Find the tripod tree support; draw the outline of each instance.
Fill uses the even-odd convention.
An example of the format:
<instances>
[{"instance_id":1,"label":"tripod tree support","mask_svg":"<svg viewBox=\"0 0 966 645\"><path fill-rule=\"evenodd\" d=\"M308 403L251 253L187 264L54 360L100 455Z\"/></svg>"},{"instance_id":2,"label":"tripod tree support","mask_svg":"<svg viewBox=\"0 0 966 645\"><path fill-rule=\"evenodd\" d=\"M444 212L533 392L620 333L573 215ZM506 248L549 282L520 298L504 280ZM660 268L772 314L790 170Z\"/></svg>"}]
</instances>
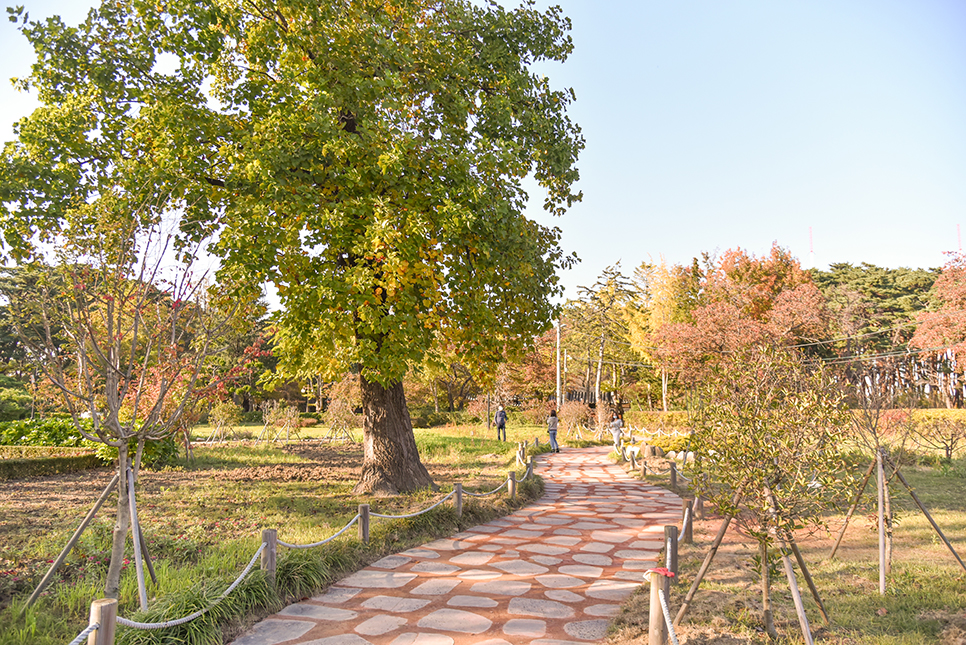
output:
<instances>
[{"instance_id":1,"label":"tripod tree support","mask_svg":"<svg viewBox=\"0 0 966 645\"><path fill-rule=\"evenodd\" d=\"M826 626L830 625L830 620L817 589L811 576L801 552L792 536L788 536L787 541L795 557L801 572L818 607Z\"/></svg>"},{"instance_id":2,"label":"tripod tree support","mask_svg":"<svg viewBox=\"0 0 966 645\"><path fill-rule=\"evenodd\" d=\"M699 570L691 587L688 592L682 605L673 621L673 626L677 627L685 615L690 604L696 594L701 583L708 570L713 559L723 539L732 520L732 516L727 516L722 523L709 551Z\"/></svg>"},{"instance_id":3,"label":"tripod tree support","mask_svg":"<svg viewBox=\"0 0 966 645\"><path fill-rule=\"evenodd\" d=\"M917 496L913 488L905 479L898 467L892 464L896 474L901 482L906 488L917 505L942 540L964 570L966 570L966 566L938 525Z\"/></svg>"},{"instance_id":4,"label":"tripod tree support","mask_svg":"<svg viewBox=\"0 0 966 645\"><path fill-rule=\"evenodd\" d=\"M829 561L834 558L854 513L868 484L870 478L876 467L876 463L874 460L868 468L862 483L854 500L845 518L844 524L828 557Z\"/></svg>"},{"instance_id":5,"label":"tripod tree support","mask_svg":"<svg viewBox=\"0 0 966 645\"><path fill-rule=\"evenodd\" d=\"M62 551L53 563L25 605L25 610L33 604L48 585L56 571L66 558L108 497L117 485L119 477L116 473L111 481L76 530Z\"/></svg>"}]
</instances>

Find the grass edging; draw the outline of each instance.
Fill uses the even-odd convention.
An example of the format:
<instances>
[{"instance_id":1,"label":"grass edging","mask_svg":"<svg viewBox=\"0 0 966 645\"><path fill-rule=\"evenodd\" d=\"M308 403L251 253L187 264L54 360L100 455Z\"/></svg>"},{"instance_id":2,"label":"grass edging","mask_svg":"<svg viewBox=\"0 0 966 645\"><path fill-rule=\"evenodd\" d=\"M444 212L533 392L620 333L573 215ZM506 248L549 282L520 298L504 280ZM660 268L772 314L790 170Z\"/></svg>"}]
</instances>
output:
<instances>
[{"instance_id":1,"label":"grass edging","mask_svg":"<svg viewBox=\"0 0 966 645\"><path fill-rule=\"evenodd\" d=\"M74 448L31 446L3 446L0 452L0 480L7 480L69 473L104 467L104 462L90 450L85 448Z\"/></svg>"}]
</instances>

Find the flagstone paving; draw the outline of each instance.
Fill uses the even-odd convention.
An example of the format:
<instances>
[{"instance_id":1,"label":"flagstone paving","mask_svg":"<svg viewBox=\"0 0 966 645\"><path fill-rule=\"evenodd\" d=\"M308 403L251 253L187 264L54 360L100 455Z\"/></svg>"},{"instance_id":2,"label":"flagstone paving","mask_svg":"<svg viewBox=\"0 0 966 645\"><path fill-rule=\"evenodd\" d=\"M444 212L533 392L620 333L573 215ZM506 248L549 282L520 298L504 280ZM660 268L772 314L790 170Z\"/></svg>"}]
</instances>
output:
<instances>
[{"instance_id":1,"label":"flagstone paving","mask_svg":"<svg viewBox=\"0 0 966 645\"><path fill-rule=\"evenodd\" d=\"M624 599L641 584L644 570L654 567L663 544L663 526L680 521L681 499L673 493L638 481L607 461L608 447L594 447L541 455L534 466L546 484L545 494L536 503L505 517L382 559L334 584L324 594L288 607L260 622L232 645L573 645L601 640Z\"/></svg>"}]
</instances>

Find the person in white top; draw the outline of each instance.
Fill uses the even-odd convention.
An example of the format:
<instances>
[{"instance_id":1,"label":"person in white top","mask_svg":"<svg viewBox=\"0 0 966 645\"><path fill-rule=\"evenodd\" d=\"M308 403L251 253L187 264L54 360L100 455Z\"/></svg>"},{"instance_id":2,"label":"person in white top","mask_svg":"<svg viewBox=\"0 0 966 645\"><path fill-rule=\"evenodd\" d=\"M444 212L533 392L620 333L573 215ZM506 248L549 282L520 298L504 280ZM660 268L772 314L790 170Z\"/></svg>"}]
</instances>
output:
<instances>
[{"instance_id":1,"label":"person in white top","mask_svg":"<svg viewBox=\"0 0 966 645\"><path fill-rule=\"evenodd\" d=\"M556 414L556 410L551 410L547 420L548 430L552 452L556 453L560 452L556 438L558 426L558 418Z\"/></svg>"}]
</instances>

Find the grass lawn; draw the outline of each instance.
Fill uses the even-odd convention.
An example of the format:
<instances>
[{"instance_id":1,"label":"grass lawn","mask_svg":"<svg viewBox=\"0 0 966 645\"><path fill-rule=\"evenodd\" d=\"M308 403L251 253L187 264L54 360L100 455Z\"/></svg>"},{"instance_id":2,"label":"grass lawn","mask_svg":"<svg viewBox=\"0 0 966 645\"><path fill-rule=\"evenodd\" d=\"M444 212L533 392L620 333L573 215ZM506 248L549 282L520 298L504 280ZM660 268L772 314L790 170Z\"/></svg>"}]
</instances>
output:
<instances>
[{"instance_id":1,"label":"grass lawn","mask_svg":"<svg viewBox=\"0 0 966 645\"><path fill-rule=\"evenodd\" d=\"M895 528L892 567L884 597L878 593L878 553L873 480L834 560L827 559L844 519L844 513L828 517L831 534L797 535L798 542L832 622L826 628L800 573L796 573L816 642L834 645L906 645L919 644L966 645L966 574L897 480L890 486L898 524ZM682 643L705 644L769 643L761 617L761 598L757 565L757 544L750 538L730 529L678 632ZM966 560L966 459L958 459L950 468L906 467L902 471L960 556ZM712 516L695 524L695 544L680 546L680 583L673 586L669 601L672 614L677 612L720 526L721 518ZM645 587L625 605L609 642L615 645L646 640L649 591ZM772 579L772 601L781 642L799 643L803 641L783 568L778 566ZM648 478L666 482L667 478Z\"/></svg>"},{"instance_id":2,"label":"grass lawn","mask_svg":"<svg viewBox=\"0 0 966 645\"><path fill-rule=\"evenodd\" d=\"M327 430L316 427L302 428L301 441L269 443L250 440L206 443L210 428L195 429L194 461L160 471L143 471L138 482L138 511L159 579L159 587L149 586L154 615L137 618L137 588L133 564L123 572L120 615L147 621L186 615L220 592L242 570L257 549L263 528L277 528L280 540L296 544L316 542L333 534L355 516L359 503L369 503L374 512L401 515L426 508L459 481L469 490L491 490L501 483L515 466L516 441L540 434L541 428L509 427L510 443L484 437L482 428L460 427L415 430L422 460L442 492L422 491L409 495L374 499L351 494L361 470L362 448L358 443L318 443ZM27 643L63 645L86 626L90 602L101 596L117 499L111 496L38 603L21 618L17 616L27 597L112 476L111 468L71 474L0 483L0 645ZM280 577L284 568L288 595L307 594L384 555L511 511L524 502L511 503L502 494L482 499L464 498L464 516L457 519L449 503L413 520L374 520L370 545L360 544L354 528L313 556L313 551L280 551ZM242 605L225 608L248 617L246 621L224 616L207 626L199 619L193 642L221 642L222 633L231 636L259 616L277 610L284 599L272 595L258 575L241 589ZM237 435L257 437L262 425L238 428ZM537 495L540 485L521 485L521 495ZM121 642L141 643L140 633Z\"/></svg>"}]
</instances>

